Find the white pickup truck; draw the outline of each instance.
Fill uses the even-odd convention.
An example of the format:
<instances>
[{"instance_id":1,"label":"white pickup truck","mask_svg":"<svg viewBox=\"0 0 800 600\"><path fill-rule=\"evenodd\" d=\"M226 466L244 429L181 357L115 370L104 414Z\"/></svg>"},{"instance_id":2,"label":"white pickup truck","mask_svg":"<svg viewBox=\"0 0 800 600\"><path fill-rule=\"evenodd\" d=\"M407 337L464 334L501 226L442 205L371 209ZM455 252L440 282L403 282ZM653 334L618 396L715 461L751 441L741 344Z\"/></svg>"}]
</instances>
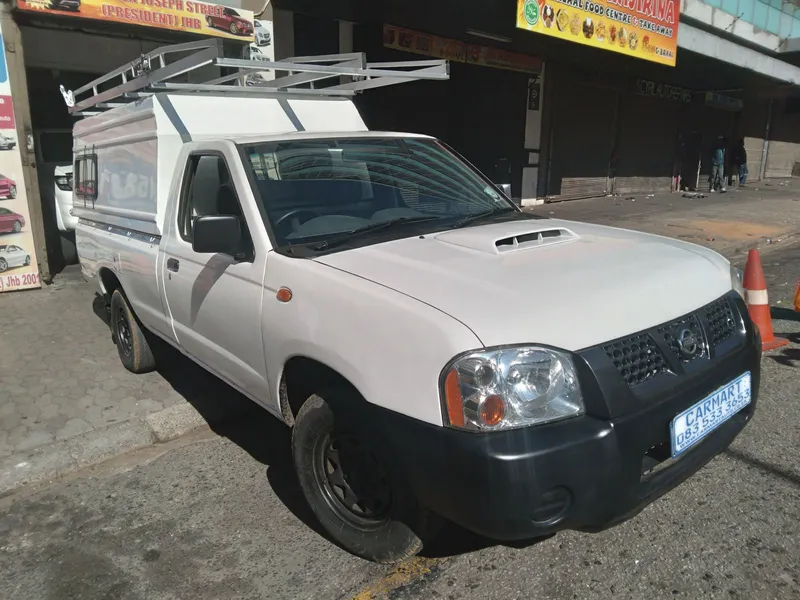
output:
<instances>
[{"instance_id":1,"label":"white pickup truck","mask_svg":"<svg viewBox=\"0 0 800 600\"><path fill-rule=\"evenodd\" d=\"M380 80L377 76L295 94L220 91L221 82L195 89L155 85L155 71L142 75L148 91L129 104L86 117L75 126L75 204L78 249L83 272L109 304L112 330L122 364L137 374L155 368L151 340L161 338L293 427L292 448L297 475L307 501L332 539L351 552L374 561L396 562L415 554L435 533L442 517L499 541L528 539L566 529L597 531L626 519L691 475L729 445L753 415L759 386L761 343L743 301L739 276L724 258L710 250L674 240L613 228L544 218L519 210L501 191L442 142L426 136L368 131L352 102L335 93ZM72 107L77 113L93 103L80 99L76 90Z\"/></svg>"}]
</instances>

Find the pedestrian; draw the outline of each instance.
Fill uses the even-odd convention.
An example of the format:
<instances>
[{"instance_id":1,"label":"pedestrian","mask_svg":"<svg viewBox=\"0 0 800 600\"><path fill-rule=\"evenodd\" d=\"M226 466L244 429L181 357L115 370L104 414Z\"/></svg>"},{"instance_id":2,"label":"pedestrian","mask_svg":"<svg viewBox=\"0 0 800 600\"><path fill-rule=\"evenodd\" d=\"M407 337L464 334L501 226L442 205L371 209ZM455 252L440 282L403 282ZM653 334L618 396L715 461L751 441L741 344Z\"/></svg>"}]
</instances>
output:
<instances>
[{"instance_id":1,"label":"pedestrian","mask_svg":"<svg viewBox=\"0 0 800 600\"><path fill-rule=\"evenodd\" d=\"M738 177L738 183L739 187L744 187L748 176L747 155L744 143L744 139L739 139L737 146L731 151L731 164L734 170L734 174Z\"/></svg>"},{"instance_id":2,"label":"pedestrian","mask_svg":"<svg viewBox=\"0 0 800 600\"><path fill-rule=\"evenodd\" d=\"M718 189L722 192L726 191L724 180L725 150L725 144L723 136L719 136L712 150L711 170L711 174L709 178L709 191L713 192Z\"/></svg>"}]
</instances>

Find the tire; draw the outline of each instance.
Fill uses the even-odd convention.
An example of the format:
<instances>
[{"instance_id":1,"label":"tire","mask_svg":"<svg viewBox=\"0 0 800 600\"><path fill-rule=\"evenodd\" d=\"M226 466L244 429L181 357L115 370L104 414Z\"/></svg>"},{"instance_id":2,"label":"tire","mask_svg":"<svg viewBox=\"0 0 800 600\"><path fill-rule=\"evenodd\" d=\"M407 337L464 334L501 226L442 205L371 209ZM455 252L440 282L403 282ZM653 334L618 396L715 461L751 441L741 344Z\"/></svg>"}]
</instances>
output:
<instances>
[{"instance_id":1,"label":"tire","mask_svg":"<svg viewBox=\"0 0 800 600\"><path fill-rule=\"evenodd\" d=\"M151 372L155 367L155 360L143 328L131 309L125 296L121 290L117 289L111 295L111 316L110 323L112 331L112 336L116 345L121 362L126 369L137 374Z\"/></svg>"},{"instance_id":2,"label":"tire","mask_svg":"<svg viewBox=\"0 0 800 600\"><path fill-rule=\"evenodd\" d=\"M0 273L5 272L8 268L8 264L6 260L1 258L0 259Z\"/></svg>"},{"instance_id":3,"label":"tire","mask_svg":"<svg viewBox=\"0 0 800 600\"><path fill-rule=\"evenodd\" d=\"M206 17L206 22L208 27L214 27L212 16L208 15Z\"/></svg>"},{"instance_id":4,"label":"tire","mask_svg":"<svg viewBox=\"0 0 800 600\"><path fill-rule=\"evenodd\" d=\"M234 35L238 35L239 33L239 29L236 23L231 23L229 27L229 31Z\"/></svg>"},{"instance_id":5,"label":"tire","mask_svg":"<svg viewBox=\"0 0 800 600\"><path fill-rule=\"evenodd\" d=\"M15 199L17 196L17 190L16 186L11 186L9 192L9 196L11 199Z\"/></svg>"},{"instance_id":6,"label":"tire","mask_svg":"<svg viewBox=\"0 0 800 600\"><path fill-rule=\"evenodd\" d=\"M31 262L31 258L29 255L25 257L24 266L30 266Z\"/></svg>"},{"instance_id":7,"label":"tire","mask_svg":"<svg viewBox=\"0 0 800 600\"><path fill-rule=\"evenodd\" d=\"M79 261L76 246L74 233L68 232L59 232L60 244L62 257L65 265L78 264Z\"/></svg>"},{"instance_id":8,"label":"tire","mask_svg":"<svg viewBox=\"0 0 800 600\"><path fill-rule=\"evenodd\" d=\"M14 233L18 233L22 230L22 226L20 221L14 221L13 226L13 231Z\"/></svg>"},{"instance_id":9,"label":"tire","mask_svg":"<svg viewBox=\"0 0 800 600\"><path fill-rule=\"evenodd\" d=\"M418 505L409 488L390 468L391 462L380 457L356 430L340 425L344 418L336 422L330 405L321 395L312 395L298 412L292 434L292 449L295 468L302 491L312 511L333 540L350 553L378 563L389 564L401 562L415 555L423 548L424 540L430 540L438 530L439 519ZM348 400L348 392L327 392L326 397ZM359 398L349 398L349 404L363 401ZM351 509L353 498L360 501ZM334 484L331 480L340 481L343 485Z\"/></svg>"}]
</instances>

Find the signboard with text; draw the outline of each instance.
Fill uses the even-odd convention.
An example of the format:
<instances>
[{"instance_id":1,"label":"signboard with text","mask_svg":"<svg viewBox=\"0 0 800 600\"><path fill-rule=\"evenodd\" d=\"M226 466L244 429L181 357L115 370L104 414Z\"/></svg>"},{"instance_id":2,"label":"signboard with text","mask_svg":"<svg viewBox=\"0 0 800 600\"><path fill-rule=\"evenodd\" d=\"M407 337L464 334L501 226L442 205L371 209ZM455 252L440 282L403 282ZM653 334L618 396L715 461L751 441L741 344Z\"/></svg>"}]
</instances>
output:
<instances>
[{"instance_id":1,"label":"signboard with text","mask_svg":"<svg viewBox=\"0 0 800 600\"><path fill-rule=\"evenodd\" d=\"M24 183L23 169L15 121L10 82L6 65L5 45L0 34L0 293L10 291L41 287L36 248L33 236L26 187Z\"/></svg>"},{"instance_id":2,"label":"signboard with text","mask_svg":"<svg viewBox=\"0 0 800 600\"><path fill-rule=\"evenodd\" d=\"M526 30L601 49L608 50L670 66L676 65L677 35L680 8L678 0L517 0L517 27Z\"/></svg>"},{"instance_id":3,"label":"signboard with text","mask_svg":"<svg viewBox=\"0 0 800 600\"><path fill-rule=\"evenodd\" d=\"M536 73L541 71L542 65L541 59L537 57L505 50L472 44L388 25L384 25L383 38L385 47L451 61L529 73Z\"/></svg>"},{"instance_id":4,"label":"signboard with text","mask_svg":"<svg viewBox=\"0 0 800 600\"><path fill-rule=\"evenodd\" d=\"M254 38L254 13L250 11L192 0L69 0L58 3L50 0L18 0L18 9L25 11L121 23L234 39L250 43Z\"/></svg>"}]
</instances>

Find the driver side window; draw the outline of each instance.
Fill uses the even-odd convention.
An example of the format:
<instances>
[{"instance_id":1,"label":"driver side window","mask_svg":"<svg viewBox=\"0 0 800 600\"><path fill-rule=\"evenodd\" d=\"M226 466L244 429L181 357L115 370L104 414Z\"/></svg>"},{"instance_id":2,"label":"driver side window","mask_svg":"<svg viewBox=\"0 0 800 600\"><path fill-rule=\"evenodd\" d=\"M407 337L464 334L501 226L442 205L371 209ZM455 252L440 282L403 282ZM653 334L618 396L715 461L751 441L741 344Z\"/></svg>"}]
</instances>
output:
<instances>
[{"instance_id":1,"label":"driver side window","mask_svg":"<svg viewBox=\"0 0 800 600\"><path fill-rule=\"evenodd\" d=\"M178 226L181 237L190 244L193 239L193 226L196 219L202 216L231 215L238 217L244 238L249 240L245 218L227 164L222 156L215 154L197 154L190 158L182 191Z\"/></svg>"}]
</instances>

